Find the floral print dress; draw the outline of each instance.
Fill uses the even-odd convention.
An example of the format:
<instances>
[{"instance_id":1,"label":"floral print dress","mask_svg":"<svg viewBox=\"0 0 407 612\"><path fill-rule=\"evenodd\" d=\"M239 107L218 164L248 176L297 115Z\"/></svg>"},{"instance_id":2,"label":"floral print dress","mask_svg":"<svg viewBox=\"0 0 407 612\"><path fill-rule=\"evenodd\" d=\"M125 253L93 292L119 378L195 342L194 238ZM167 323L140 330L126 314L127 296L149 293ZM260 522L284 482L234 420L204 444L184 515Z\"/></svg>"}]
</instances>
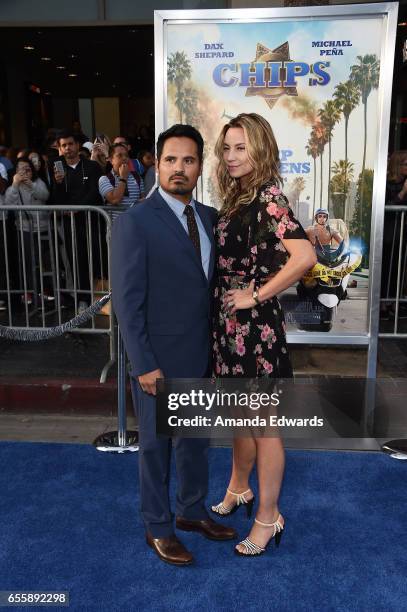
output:
<instances>
[{"instance_id":1,"label":"floral print dress","mask_svg":"<svg viewBox=\"0 0 407 612\"><path fill-rule=\"evenodd\" d=\"M288 254L280 239L308 239L301 225L294 217L286 198L275 184L271 182L262 187L252 202L230 217L220 216L216 229L217 257L217 283L215 294L213 343L214 373L215 377L292 377L292 369L287 349L284 316L279 300L274 297L250 309L239 310L232 315L225 306L224 301L227 290L246 288L254 278L257 289L283 267L288 259Z\"/></svg>"}]
</instances>

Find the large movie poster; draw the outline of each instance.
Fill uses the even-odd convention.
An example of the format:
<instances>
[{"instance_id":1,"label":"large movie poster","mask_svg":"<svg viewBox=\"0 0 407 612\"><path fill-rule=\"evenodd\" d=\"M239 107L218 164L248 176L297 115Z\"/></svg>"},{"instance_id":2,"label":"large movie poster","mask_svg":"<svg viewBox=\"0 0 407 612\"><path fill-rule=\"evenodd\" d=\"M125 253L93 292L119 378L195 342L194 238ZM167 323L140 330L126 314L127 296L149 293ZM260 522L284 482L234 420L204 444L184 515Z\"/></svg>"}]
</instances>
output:
<instances>
[{"instance_id":1,"label":"large movie poster","mask_svg":"<svg viewBox=\"0 0 407 612\"><path fill-rule=\"evenodd\" d=\"M364 335L368 328L369 256L374 167L378 149L380 60L384 35L384 20L380 15L354 19L336 17L332 19L235 21L167 23L165 50L167 66L166 124L191 123L201 131L205 141L205 165L197 197L204 202L219 207L216 186L214 145L224 122L242 112L255 112L264 116L273 128L279 148L284 191L296 216L305 228L317 251L318 263L300 283L280 296L286 313L287 332L329 332L325 335Z\"/></svg>"}]
</instances>

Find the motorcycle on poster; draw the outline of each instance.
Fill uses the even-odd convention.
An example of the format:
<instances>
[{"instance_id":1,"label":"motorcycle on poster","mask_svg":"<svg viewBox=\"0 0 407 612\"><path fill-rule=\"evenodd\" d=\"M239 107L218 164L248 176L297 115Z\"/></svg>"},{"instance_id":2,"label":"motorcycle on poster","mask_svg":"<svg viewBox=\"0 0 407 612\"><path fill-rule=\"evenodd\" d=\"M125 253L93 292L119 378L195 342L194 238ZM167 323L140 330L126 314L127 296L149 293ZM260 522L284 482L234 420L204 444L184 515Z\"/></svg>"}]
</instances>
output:
<instances>
[{"instance_id":1,"label":"motorcycle on poster","mask_svg":"<svg viewBox=\"0 0 407 612\"><path fill-rule=\"evenodd\" d=\"M305 320L295 319L301 329L308 331L321 331L326 332L332 329L335 314L339 303L348 297L348 284L351 276L360 266L362 262L362 254L360 249L350 248L348 230L342 219L336 219L329 223L329 211L325 209L317 209L314 216L315 222L306 232L315 249L317 257L317 264L306 273L297 286L297 293L301 307L305 303L310 306Z\"/></svg>"}]
</instances>

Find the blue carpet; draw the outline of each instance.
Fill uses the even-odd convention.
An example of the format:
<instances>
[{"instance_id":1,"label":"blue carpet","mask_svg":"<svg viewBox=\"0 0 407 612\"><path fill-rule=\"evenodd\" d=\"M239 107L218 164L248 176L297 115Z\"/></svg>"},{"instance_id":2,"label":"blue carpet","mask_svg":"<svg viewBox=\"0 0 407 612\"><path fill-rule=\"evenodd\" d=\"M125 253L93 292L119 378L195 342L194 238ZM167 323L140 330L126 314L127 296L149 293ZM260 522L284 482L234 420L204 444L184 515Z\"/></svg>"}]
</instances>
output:
<instances>
[{"instance_id":1,"label":"blue carpet","mask_svg":"<svg viewBox=\"0 0 407 612\"><path fill-rule=\"evenodd\" d=\"M407 607L406 553L407 547L407 465L380 454L290 451L287 455L287 468L281 503L287 527L279 549L272 548L259 559L242 559L233 555L233 544L208 541L197 534L181 533L182 539L195 555L195 566L179 568L162 563L146 545L138 510L137 455L111 455L99 453L87 445L4 443L0 444L0 590L69 590L71 600L70 610L127 611L261 610L292 611L375 611L401 610ZM226 449L211 449L211 503L221 499L229 472L230 452ZM245 537L249 524L239 512L228 520Z\"/></svg>"}]
</instances>

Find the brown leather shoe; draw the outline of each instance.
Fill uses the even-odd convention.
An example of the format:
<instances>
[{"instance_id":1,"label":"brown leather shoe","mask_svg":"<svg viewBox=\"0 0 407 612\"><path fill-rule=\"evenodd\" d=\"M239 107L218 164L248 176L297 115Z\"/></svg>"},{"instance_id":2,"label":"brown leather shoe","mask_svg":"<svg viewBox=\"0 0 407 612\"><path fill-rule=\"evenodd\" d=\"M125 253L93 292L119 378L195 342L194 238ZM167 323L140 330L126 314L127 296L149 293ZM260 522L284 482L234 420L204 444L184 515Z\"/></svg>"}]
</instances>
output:
<instances>
[{"instance_id":1,"label":"brown leather shoe","mask_svg":"<svg viewBox=\"0 0 407 612\"><path fill-rule=\"evenodd\" d=\"M168 563L176 565L190 565L193 561L193 556L178 539L175 535L161 538L154 538L148 531L146 534L146 542L156 553L162 560Z\"/></svg>"},{"instance_id":2,"label":"brown leather shoe","mask_svg":"<svg viewBox=\"0 0 407 612\"><path fill-rule=\"evenodd\" d=\"M189 520L182 517L176 517L176 527L181 530L188 531L195 531L200 533L209 539L214 540L230 540L237 537L237 533L233 528L218 524L210 518L202 520Z\"/></svg>"}]
</instances>

